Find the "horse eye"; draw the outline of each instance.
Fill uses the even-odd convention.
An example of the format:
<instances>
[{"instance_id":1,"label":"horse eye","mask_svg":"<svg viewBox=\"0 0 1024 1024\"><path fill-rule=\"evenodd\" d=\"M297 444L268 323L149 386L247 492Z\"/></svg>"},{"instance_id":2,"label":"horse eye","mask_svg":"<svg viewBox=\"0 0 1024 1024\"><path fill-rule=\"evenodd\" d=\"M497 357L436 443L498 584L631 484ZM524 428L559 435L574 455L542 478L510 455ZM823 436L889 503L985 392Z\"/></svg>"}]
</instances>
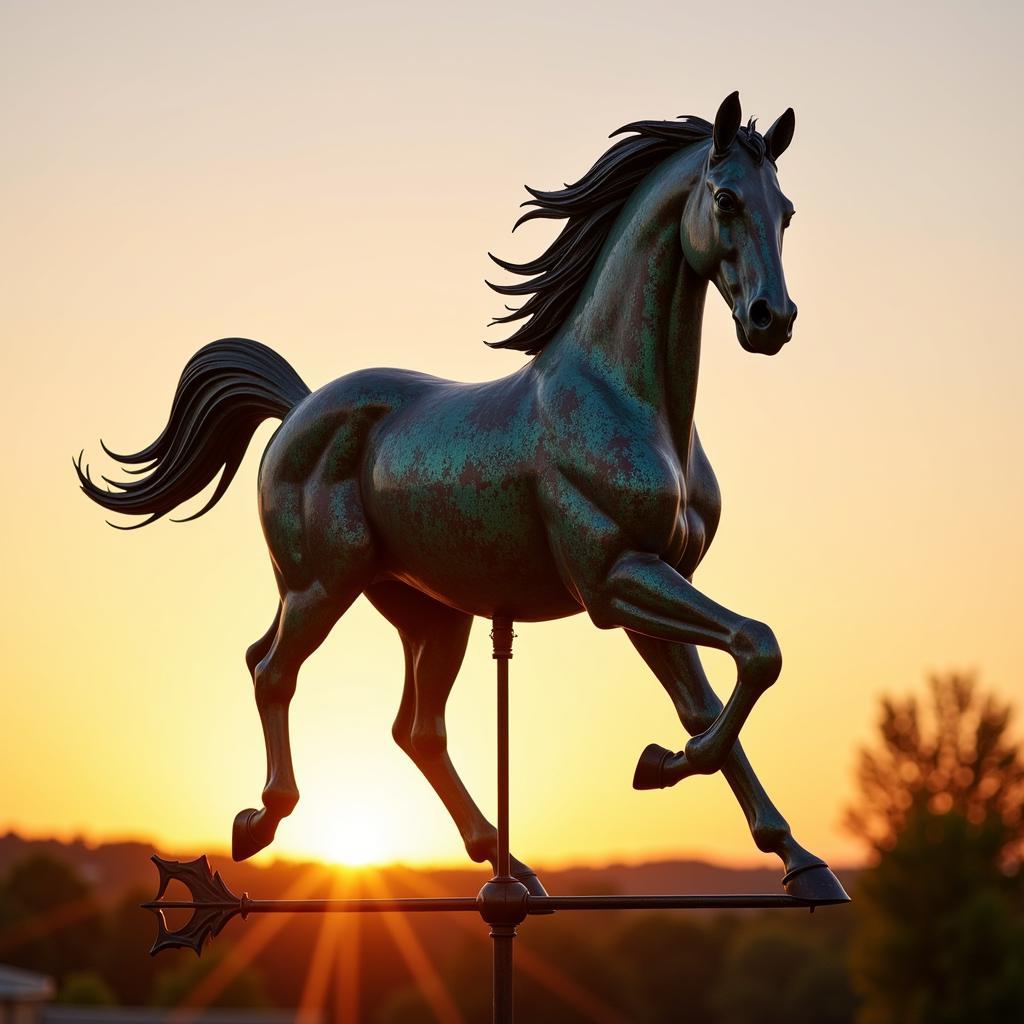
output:
<instances>
[{"instance_id":1,"label":"horse eye","mask_svg":"<svg viewBox=\"0 0 1024 1024\"><path fill-rule=\"evenodd\" d=\"M737 209L738 203L734 194L725 190L718 190L714 196L714 201L718 210L725 213L732 213Z\"/></svg>"}]
</instances>

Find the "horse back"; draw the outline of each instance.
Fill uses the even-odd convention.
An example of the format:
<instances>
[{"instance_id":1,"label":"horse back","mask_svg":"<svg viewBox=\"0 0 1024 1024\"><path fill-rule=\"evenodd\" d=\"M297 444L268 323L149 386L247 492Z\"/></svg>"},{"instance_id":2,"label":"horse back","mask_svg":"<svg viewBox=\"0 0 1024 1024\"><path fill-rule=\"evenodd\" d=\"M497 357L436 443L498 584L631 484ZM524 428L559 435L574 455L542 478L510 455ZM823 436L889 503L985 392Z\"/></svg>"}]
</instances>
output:
<instances>
[{"instance_id":1,"label":"horse back","mask_svg":"<svg viewBox=\"0 0 1024 1024\"><path fill-rule=\"evenodd\" d=\"M566 592L552 559L536 482L545 458L543 427L536 410L536 382L528 367L501 380L478 384L439 383L375 427L364 462L363 501L380 546L382 564L389 574L463 611L482 616L503 612L521 620L554 618L580 611L578 603Z\"/></svg>"},{"instance_id":2,"label":"horse back","mask_svg":"<svg viewBox=\"0 0 1024 1024\"><path fill-rule=\"evenodd\" d=\"M530 377L524 373L482 384L462 384L408 371L381 369L350 374L313 393L289 414L268 447L260 472L260 515L277 570L299 587L314 576L337 578L373 563L373 578L397 578L453 607L486 617L502 610L523 619L560 617L581 610L564 589L552 562L535 482L544 445Z\"/></svg>"}]
</instances>

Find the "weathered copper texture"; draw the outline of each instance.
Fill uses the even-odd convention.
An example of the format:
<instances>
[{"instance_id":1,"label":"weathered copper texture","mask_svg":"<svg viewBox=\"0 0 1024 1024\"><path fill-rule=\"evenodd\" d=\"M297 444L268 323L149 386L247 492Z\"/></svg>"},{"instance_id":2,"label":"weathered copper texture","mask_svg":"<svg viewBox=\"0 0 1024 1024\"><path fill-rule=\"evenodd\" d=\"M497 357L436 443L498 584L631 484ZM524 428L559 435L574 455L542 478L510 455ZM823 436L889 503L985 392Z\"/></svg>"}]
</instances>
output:
<instances>
[{"instance_id":1,"label":"weathered copper texture","mask_svg":"<svg viewBox=\"0 0 1024 1024\"><path fill-rule=\"evenodd\" d=\"M554 192L533 191L525 218L557 218L567 223L542 256L528 264L496 263L529 280L495 289L531 298L501 321L527 321L498 347L519 349L534 356L509 376L484 384L462 384L396 368L362 370L311 392L284 359L262 344L237 338L213 342L185 366L163 434L145 450L119 458L137 478L105 488L94 483L80 457L76 465L84 492L106 509L152 520L167 514L221 475L206 512L227 488L259 423L270 416L283 420L264 452L259 477L259 509L281 597L270 627L247 653L267 748L268 769L261 807L240 812L234 823L233 856L242 860L268 845L298 799L289 744L288 709L300 666L361 593L397 628L406 652L406 684L392 734L444 801L472 858L522 882L532 901L547 895L530 867L504 852L503 838L476 806L448 757L444 713L475 615L505 623L553 619L586 612L599 628L622 628L669 694L690 740L676 753L653 744L642 753L633 782L638 789L666 788L692 775L723 771L745 814L757 847L782 859L786 892L805 900L845 899L841 886L822 860L802 847L760 784L737 739L758 698L780 676L782 656L771 627L719 603L693 585L693 575L715 535L721 509L718 486L694 424L704 300L710 282L728 303L744 350L773 356L790 340L797 311L786 286L780 253L794 206L779 187L777 161L792 140L794 116L788 109L764 135L742 121L737 93L723 101L713 124L697 118L634 122L578 183ZM697 656L700 646L726 651L735 660L738 678L724 707L713 691Z\"/></svg>"}]
</instances>

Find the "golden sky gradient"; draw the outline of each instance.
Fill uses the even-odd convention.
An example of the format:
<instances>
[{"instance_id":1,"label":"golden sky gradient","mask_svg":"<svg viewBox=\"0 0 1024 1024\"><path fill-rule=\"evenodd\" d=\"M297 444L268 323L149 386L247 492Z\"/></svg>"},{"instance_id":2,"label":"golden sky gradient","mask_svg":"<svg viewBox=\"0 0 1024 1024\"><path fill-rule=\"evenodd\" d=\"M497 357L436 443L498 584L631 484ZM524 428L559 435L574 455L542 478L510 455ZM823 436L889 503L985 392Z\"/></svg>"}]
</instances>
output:
<instances>
[{"instance_id":1,"label":"golden sky gradient","mask_svg":"<svg viewBox=\"0 0 1024 1024\"><path fill-rule=\"evenodd\" d=\"M1022 432L1021 6L1015 4L633 3L608 11L590 4L79 3L11 1L0 9L2 91L2 518L4 554L0 825L33 834L146 835L181 853L225 847L234 813L259 801L264 747L242 654L269 624L277 597L253 501L259 452L274 428L264 425L225 501L200 522L116 533L77 491L70 460L83 445L95 469L107 470L97 438L128 451L159 432L184 361L205 342L228 335L257 337L281 352L313 387L364 365L408 366L468 381L504 375L524 357L480 344L501 301L481 283L492 271L486 251L517 259L538 253L551 235L542 225L509 236L525 182L547 189L576 178L606 146L607 133L630 119L712 114L733 88L764 126L792 104L798 128L779 175L798 211L785 250L788 285L801 310L794 343L774 360L746 355L736 343L726 306L709 296L698 424L724 493L723 525L696 582L719 602L773 624L787 660L781 681L761 700L743 734L752 761L804 845L838 862L861 852L839 825L857 745L871 734L878 694L919 688L928 670L973 667L1002 694L1020 700ZM667 792L633 793L631 771L646 743L683 743L669 703L626 639L577 619L521 627L513 670L513 850L525 860L552 863L693 854L749 864L759 857L723 779L692 779ZM360 600L304 669L291 716L301 803L281 827L273 851L346 860L462 861L462 844L441 805L389 735L402 684L402 650L390 627ZM493 670L485 626L479 622L449 708L450 747L471 791L493 812ZM718 654L707 661L720 693L732 686L732 663Z\"/></svg>"}]
</instances>

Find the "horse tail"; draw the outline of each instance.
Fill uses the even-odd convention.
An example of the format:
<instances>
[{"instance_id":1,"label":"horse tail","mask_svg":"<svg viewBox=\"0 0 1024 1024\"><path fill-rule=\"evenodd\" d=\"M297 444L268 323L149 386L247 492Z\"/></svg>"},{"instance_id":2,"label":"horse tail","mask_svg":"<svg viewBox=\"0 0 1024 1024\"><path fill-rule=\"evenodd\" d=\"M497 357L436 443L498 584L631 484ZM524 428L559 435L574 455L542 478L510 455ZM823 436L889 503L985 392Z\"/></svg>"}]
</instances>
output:
<instances>
[{"instance_id":1,"label":"horse tail","mask_svg":"<svg viewBox=\"0 0 1024 1024\"><path fill-rule=\"evenodd\" d=\"M140 479L120 482L101 477L107 487L102 487L92 480L88 466L82 467L83 451L74 464L83 491L95 502L108 510L147 518L123 529L134 529L157 520L200 493L222 471L219 481L207 504L181 522L197 518L214 507L226 491L258 426L267 418L282 418L311 392L288 362L267 346L252 340L231 338L212 342L198 351L185 366L175 392L167 424L155 442L133 455L116 454L100 441L104 451Z\"/></svg>"}]
</instances>

